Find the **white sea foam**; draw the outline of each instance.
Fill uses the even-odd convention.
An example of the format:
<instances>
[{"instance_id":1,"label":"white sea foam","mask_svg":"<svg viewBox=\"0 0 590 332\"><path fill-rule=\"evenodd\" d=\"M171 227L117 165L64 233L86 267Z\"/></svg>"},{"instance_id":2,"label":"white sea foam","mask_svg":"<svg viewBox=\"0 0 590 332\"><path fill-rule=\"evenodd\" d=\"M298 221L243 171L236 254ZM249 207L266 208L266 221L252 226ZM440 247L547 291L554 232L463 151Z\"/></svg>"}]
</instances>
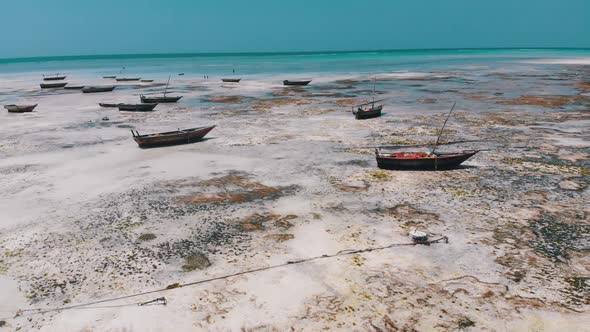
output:
<instances>
[{"instance_id":1,"label":"white sea foam","mask_svg":"<svg viewBox=\"0 0 590 332\"><path fill-rule=\"evenodd\" d=\"M542 64L552 64L575 65L590 65L590 57L586 57L582 58L577 58L547 59L540 59L522 61L525 63Z\"/></svg>"}]
</instances>

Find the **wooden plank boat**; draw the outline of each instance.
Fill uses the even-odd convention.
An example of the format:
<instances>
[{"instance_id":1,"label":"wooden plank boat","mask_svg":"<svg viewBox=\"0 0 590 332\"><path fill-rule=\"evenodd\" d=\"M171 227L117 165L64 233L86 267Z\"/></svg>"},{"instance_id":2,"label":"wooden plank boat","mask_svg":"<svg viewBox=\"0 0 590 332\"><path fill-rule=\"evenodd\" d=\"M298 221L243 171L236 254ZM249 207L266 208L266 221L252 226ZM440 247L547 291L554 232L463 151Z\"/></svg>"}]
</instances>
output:
<instances>
[{"instance_id":1,"label":"wooden plank boat","mask_svg":"<svg viewBox=\"0 0 590 332\"><path fill-rule=\"evenodd\" d=\"M43 75L43 80L46 81L63 80L67 77L64 75L56 74L52 74L54 75Z\"/></svg>"},{"instance_id":2,"label":"wooden plank boat","mask_svg":"<svg viewBox=\"0 0 590 332\"><path fill-rule=\"evenodd\" d=\"M171 75L169 75L169 78L162 96L148 96L140 95L140 99L142 103L174 103L181 99L183 97L181 96L174 96L168 97L167 94L167 89L170 81Z\"/></svg>"},{"instance_id":3,"label":"wooden plank boat","mask_svg":"<svg viewBox=\"0 0 590 332\"><path fill-rule=\"evenodd\" d=\"M307 85L312 81L310 80L284 80L283 83L284 85L289 86L303 86Z\"/></svg>"},{"instance_id":4,"label":"wooden plank boat","mask_svg":"<svg viewBox=\"0 0 590 332\"><path fill-rule=\"evenodd\" d=\"M77 85L67 85L69 86L65 86L64 89L72 90L77 89L83 89L84 87L85 86Z\"/></svg>"},{"instance_id":5,"label":"wooden plank boat","mask_svg":"<svg viewBox=\"0 0 590 332\"><path fill-rule=\"evenodd\" d=\"M33 110L37 105L38 104L30 105L19 105L12 104L8 105L4 105L4 108L9 112L13 113L17 113L32 112Z\"/></svg>"},{"instance_id":6,"label":"wooden plank boat","mask_svg":"<svg viewBox=\"0 0 590 332\"><path fill-rule=\"evenodd\" d=\"M116 75L106 75L108 76L103 76L103 78L108 79L115 79L116 77Z\"/></svg>"},{"instance_id":7,"label":"wooden plank boat","mask_svg":"<svg viewBox=\"0 0 590 332\"><path fill-rule=\"evenodd\" d=\"M377 148L375 152L378 167L382 169L393 170L445 170L457 168L465 161L480 151L474 150L455 153L439 153L433 154L426 152L401 152L388 154L382 153Z\"/></svg>"},{"instance_id":8,"label":"wooden plank boat","mask_svg":"<svg viewBox=\"0 0 590 332\"><path fill-rule=\"evenodd\" d=\"M376 106L372 102L372 106L367 108L359 107L355 109L352 111L355 116L356 119L367 119L379 117L383 114L381 113L384 105L380 105Z\"/></svg>"},{"instance_id":9,"label":"wooden plank boat","mask_svg":"<svg viewBox=\"0 0 590 332\"><path fill-rule=\"evenodd\" d=\"M157 105L157 103L153 103L133 104L127 104L121 103L117 105L119 111L122 111L144 112L154 111L153 110Z\"/></svg>"},{"instance_id":10,"label":"wooden plank boat","mask_svg":"<svg viewBox=\"0 0 590 332\"><path fill-rule=\"evenodd\" d=\"M148 96L140 95L140 99L142 103L174 103L181 99L183 97L181 96Z\"/></svg>"},{"instance_id":11,"label":"wooden plank boat","mask_svg":"<svg viewBox=\"0 0 590 332\"><path fill-rule=\"evenodd\" d=\"M131 130L134 139L140 148L148 148L162 146L185 144L197 142L202 140L204 136L208 134L215 126L209 126L205 127L200 127L153 134L141 135L136 131Z\"/></svg>"},{"instance_id":12,"label":"wooden plank boat","mask_svg":"<svg viewBox=\"0 0 590 332\"><path fill-rule=\"evenodd\" d=\"M141 79L138 77L115 77L116 81L138 81Z\"/></svg>"},{"instance_id":13,"label":"wooden plank boat","mask_svg":"<svg viewBox=\"0 0 590 332\"><path fill-rule=\"evenodd\" d=\"M222 82L231 83L236 83L240 82L241 78L221 78Z\"/></svg>"},{"instance_id":14,"label":"wooden plank boat","mask_svg":"<svg viewBox=\"0 0 590 332\"><path fill-rule=\"evenodd\" d=\"M85 86L82 90L83 93L93 93L106 92L110 92L114 90L115 88L115 86Z\"/></svg>"},{"instance_id":15,"label":"wooden plank boat","mask_svg":"<svg viewBox=\"0 0 590 332\"><path fill-rule=\"evenodd\" d=\"M99 103L99 106L109 108L114 108L118 107L119 103Z\"/></svg>"},{"instance_id":16,"label":"wooden plank boat","mask_svg":"<svg viewBox=\"0 0 590 332\"><path fill-rule=\"evenodd\" d=\"M61 82L57 83L41 83L40 86L42 89L49 88L62 88L67 85L67 82Z\"/></svg>"}]
</instances>

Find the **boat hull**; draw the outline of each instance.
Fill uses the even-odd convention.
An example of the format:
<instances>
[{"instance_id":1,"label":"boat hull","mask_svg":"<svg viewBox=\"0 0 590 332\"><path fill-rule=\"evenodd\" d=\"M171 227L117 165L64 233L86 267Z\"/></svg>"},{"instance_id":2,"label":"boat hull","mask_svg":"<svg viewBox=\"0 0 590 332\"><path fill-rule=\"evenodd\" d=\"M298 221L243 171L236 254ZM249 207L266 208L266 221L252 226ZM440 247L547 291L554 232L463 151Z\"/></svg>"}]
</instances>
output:
<instances>
[{"instance_id":1,"label":"boat hull","mask_svg":"<svg viewBox=\"0 0 590 332\"><path fill-rule=\"evenodd\" d=\"M33 104L35 105L5 105L4 107L8 112L13 113L17 113L32 112L37 105L38 104Z\"/></svg>"},{"instance_id":2,"label":"boat hull","mask_svg":"<svg viewBox=\"0 0 590 332\"><path fill-rule=\"evenodd\" d=\"M99 103L99 106L107 108L114 108L118 107L119 104L117 103Z\"/></svg>"},{"instance_id":3,"label":"boat hull","mask_svg":"<svg viewBox=\"0 0 590 332\"><path fill-rule=\"evenodd\" d=\"M117 106L120 112L121 111L142 112L146 112L153 111L154 109L157 105L157 103L153 103L147 104L148 103L144 104L118 104Z\"/></svg>"},{"instance_id":4,"label":"boat hull","mask_svg":"<svg viewBox=\"0 0 590 332\"><path fill-rule=\"evenodd\" d=\"M154 97L140 96L140 99L142 103L174 103L179 101L182 97L183 96L159 97Z\"/></svg>"},{"instance_id":5,"label":"boat hull","mask_svg":"<svg viewBox=\"0 0 590 332\"><path fill-rule=\"evenodd\" d=\"M229 83L236 83L240 82L241 78L221 78L222 82Z\"/></svg>"},{"instance_id":6,"label":"boat hull","mask_svg":"<svg viewBox=\"0 0 590 332\"><path fill-rule=\"evenodd\" d=\"M194 128L178 131L147 135L143 135L133 134L133 138L140 148L149 148L167 146L186 144L197 142L202 140L215 126L210 126L208 127L204 127Z\"/></svg>"},{"instance_id":7,"label":"boat hull","mask_svg":"<svg viewBox=\"0 0 590 332\"><path fill-rule=\"evenodd\" d=\"M64 89L71 90L77 90L82 89L85 87L83 86L65 86Z\"/></svg>"},{"instance_id":8,"label":"boat hull","mask_svg":"<svg viewBox=\"0 0 590 332\"><path fill-rule=\"evenodd\" d=\"M465 161L477 153L479 151L468 151L462 153L442 154L437 158L399 158L395 157L395 154L376 154L377 166L382 169L393 170L445 170L454 169L460 166Z\"/></svg>"},{"instance_id":9,"label":"boat hull","mask_svg":"<svg viewBox=\"0 0 590 332\"><path fill-rule=\"evenodd\" d=\"M40 86L42 89L51 88L62 88L66 86L67 84L66 82L62 82L60 83L41 83Z\"/></svg>"},{"instance_id":10,"label":"boat hull","mask_svg":"<svg viewBox=\"0 0 590 332\"><path fill-rule=\"evenodd\" d=\"M361 108L357 109L354 113L356 119L360 120L363 119L369 119L379 117L382 115L383 104L368 110L364 110Z\"/></svg>"},{"instance_id":11,"label":"boat hull","mask_svg":"<svg viewBox=\"0 0 590 332\"><path fill-rule=\"evenodd\" d=\"M138 81L141 79L139 78L129 78L126 77L122 78L115 78L117 82L118 81Z\"/></svg>"},{"instance_id":12,"label":"boat hull","mask_svg":"<svg viewBox=\"0 0 590 332\"><path fill-rule=\"evenodd\" d=\"M286 86L303 86L308 85L311 81L312 80L302 81L294 81L284 80L283 83Z\"/></svg>"},{"instance_id":13,"label":"boat hull","mask_svg":"<svg viewBox=\"0 0 590 332\"><path fill-rule=\"evenodd\" d=\"M82 92L85 93L92 93L109 92L113 91L115 88L115 86L108 86L104 87L86 87L82 88Z\"/></svg>"},{"instance_id":14,"label":"boat hull","mask_svg":"<svg viewBox=\"0 0 590 332\"><path fill-rule=\"evenodd\" d=\"M48 77L44 77L43 80L46 81L50 81L63 80L67 77L65 76L52 76Z\"/></svg>"},{"instance_id":15,"label":"boat hull","mask_svg":"<svg viewBox=\"0 0 590 332\"><path fill-rule=\"evenodd\" d=\"M117 76L113 76L109 75L110 76L103 76L103 78L108 79L115 79L116 77Z\"/></svg>"}]
</instances>

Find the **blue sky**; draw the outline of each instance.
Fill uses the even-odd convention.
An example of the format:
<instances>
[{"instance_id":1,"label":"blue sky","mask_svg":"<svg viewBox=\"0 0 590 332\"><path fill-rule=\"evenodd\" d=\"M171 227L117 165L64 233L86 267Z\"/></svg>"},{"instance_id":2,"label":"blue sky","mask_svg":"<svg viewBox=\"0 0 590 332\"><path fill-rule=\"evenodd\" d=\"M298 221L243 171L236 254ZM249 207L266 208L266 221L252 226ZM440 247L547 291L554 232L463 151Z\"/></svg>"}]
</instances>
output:
<instances>
[{"instance_id":1,"label":"blue sky","mask_svg":"<svg viewBox=\"0 0 590 332\"><path fill-rule=\"evenodd\" d=\"M590 47L590 0L338 0L73 0L3 0L1 6L3 14L0 35L0 58L34 56L136 53L267 52L384 49L511 47Z\"/></svg>"}]
</instances>

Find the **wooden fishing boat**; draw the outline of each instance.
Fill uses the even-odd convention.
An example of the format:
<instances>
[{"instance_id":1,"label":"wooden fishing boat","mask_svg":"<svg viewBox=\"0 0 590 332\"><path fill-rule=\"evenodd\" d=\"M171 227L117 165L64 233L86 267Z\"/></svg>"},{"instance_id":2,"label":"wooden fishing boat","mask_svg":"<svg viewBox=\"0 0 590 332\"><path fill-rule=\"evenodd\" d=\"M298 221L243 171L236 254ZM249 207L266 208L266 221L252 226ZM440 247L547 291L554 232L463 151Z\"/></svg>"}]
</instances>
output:
<instances>
[{"instance_id":1,"label":"wooden fishing boat","mask_svg":"<svg viewBox=\"0 0 590 332\"><path fill-rule=\"evenodd\" d=\"M61 82L57 83L41 83L40 86L42 89L49 88L62 88L67 85L67 82Z\"/></svg>"},{"instance_id":2,"label":"wooden fishing boat","mask_svg":"<svg viewBox=\"0 0 590 332\"><path fill-rule=\"evenodd\" d=\"M77 85L68 85L63 88L65 89L72 90L79 89L83 89L84 87L85 86Z\"/></svg>"},{"instance_id":3,"label":"wooden fishing boat","mask_svg":"<svg viewBox=\"0 0 590 332\"><path fill-rule=\"evenodd\" d=\"M19 105L12 104L8 105L4 105L4 108L9 112L13 113L17 113L32 112L33 110L37 105L38 104L30 105Z\"/></svg>"},{"instance_id":4,"label":"wooden fishing boat","mask_svg":"<svg viewBox=\"0 0 590 332\"><path fill-rule=\"evenodd\" d=\"M170 96L170 97L166 95L170 80L171 76L169 74L169 78L162 96L148 96L140 95L140 99L142 103L174 103L176 102L182 98L182 96Z\"/></svg>"},{"instance_id":5,"label":"wooden fishing boat","mask_svg":"<svg viewBox=\"0 0 590 332\"><path fill-rule=\"evenodd\" d=\"M221 78L222 82L229 83L236 83L240 82L241 78Z\"/></svg>"},{"instance_id":6,"label":"wooden fishing boat","mask_svg":"<svg viewBox=\"0 0 590 332\"><path fill-rule=\"evenodd\" d=\"M46 81L63 80L67 77L64 75L60 75L59 73L57 74L47 75L43 75L43 80Z\"/></svg>"},{"instance_id":7,"label":"wooden fishing boat","mask_svg":"<svg viewBox=\"0 0 590 332\"><path fill-rule=\"evenodd\" d=\"M307 85L312 81L310 80L284 80L283 83L286 86L303 86Z\"/></svg>"},{"instance_id":8,"label":"wooden fishing boat","mask_svg":"<svg viewBox=\"0 0 590 332\"><path fill-rule=\"evenodd\" d=\"M465 161L477 153L479 151L466 151L455 153L440 153L418 152L400 152L388 154L379 152L379 149L376 149L376 159L379 168L390 170L445 170L457 168Z\"/></svg>"},{"instance_id":9,"label":"wooden fishing boat","mask_svg":"<svg viewBox=\"0 0 590 332\"><path fill-rule=\"evenodd\" d=\"M375 103L385 100L384 99L380 100L374 100L375 93L375 89L376 79L375 77L372 92L372 101L370 102L357 105L353 106L352 112L355 116L356 119L367 119L379 117L383 114L382 113L383 105L375 105ZM372 105L369 107L363 107L363 106Z\"/></svg>"},{"instance_id":10,"label":"wooden fishing boat","mask_svg":"<svg viewBox=\"0 0 590 332\"><path fill-rule=\"evenodd\" d=\"M99 103L99 106L107 108L114 108L118 107L119 103Z\"/></svg>"},{"instance_id":11,"label":"wooden fishing boat","mask_svg":"<svg viewBox=\"0 0 590 332\"><path fill-rule=\"evenodd\" d=\"M379 117L383 114L382 113L383 105L380 105L376 106L372 102L372 106L367 108L359 107L357 109L353 109L353 115L354 113L356 119L367 119Z\"/></svg>"},{"instance_id":12,"label":"wooden fishing boat","mask_svg":"<svg viewBox=\"0 0 590 332\"><path fill-rule=\"evenodd\" d=\"M140 148L149 148L153 147L186 144L200 141L216 126L208 126L206 127L200 127L153 134L141 135L136 131L131 130L134 139Z\"/></svg>"},{"instance_id":13,"label":"wooden fishing boat","mask_svg":"<svg viewBox=\"0 0 590 332\"><path fill-rule=\"evenodd\" d=\"M148 96L140 95L140 99L142 103L174 103L181 99L183 97L181 96Z\"/></svg>"},{"instance_id":14,"label":"wooden fishing boat","mask_svg":"<svg viewBox=\"0 0 590 332\"><path fill-rule=\"evenodd\" d=\"M115 88L115 86L85 86L82 90L83 93L93 93L106 92L110 92L114 90Z\"/></svg>"},{"instance_id":15,"label":"wooden fishing boat","mask_svg":"<svg viewBox=\"0 0 590 332\"><path fill-rule=\"evenodd\" d=\"M153 111L153 110L157 105L157 103L153 103L133 104L127 104L121 103L116 106L117 108L118 106L119 111L125 111L142 112L146 112Z\"/></svg>"},{"instance_id":16,"label":"wooden fishing boat","mask_svg":"<svg viewBox=\"0 0 590 332\"><path fill-rule=\"evenodd\" d=\"M116 81L138 81L141 79L138 77L115 77Z\"/></svg>"},{"instance_id":17,"label":"wooden fishing boat","mask_svg":"<svg viewBox=\"0 0 590 332\"><path fill-rule=\"evenodd\" d=\"M108 79L115 79L116 77L116 75L106 75L108 76L103 76L103 78Z\"/></svg>"}]
</instances>

